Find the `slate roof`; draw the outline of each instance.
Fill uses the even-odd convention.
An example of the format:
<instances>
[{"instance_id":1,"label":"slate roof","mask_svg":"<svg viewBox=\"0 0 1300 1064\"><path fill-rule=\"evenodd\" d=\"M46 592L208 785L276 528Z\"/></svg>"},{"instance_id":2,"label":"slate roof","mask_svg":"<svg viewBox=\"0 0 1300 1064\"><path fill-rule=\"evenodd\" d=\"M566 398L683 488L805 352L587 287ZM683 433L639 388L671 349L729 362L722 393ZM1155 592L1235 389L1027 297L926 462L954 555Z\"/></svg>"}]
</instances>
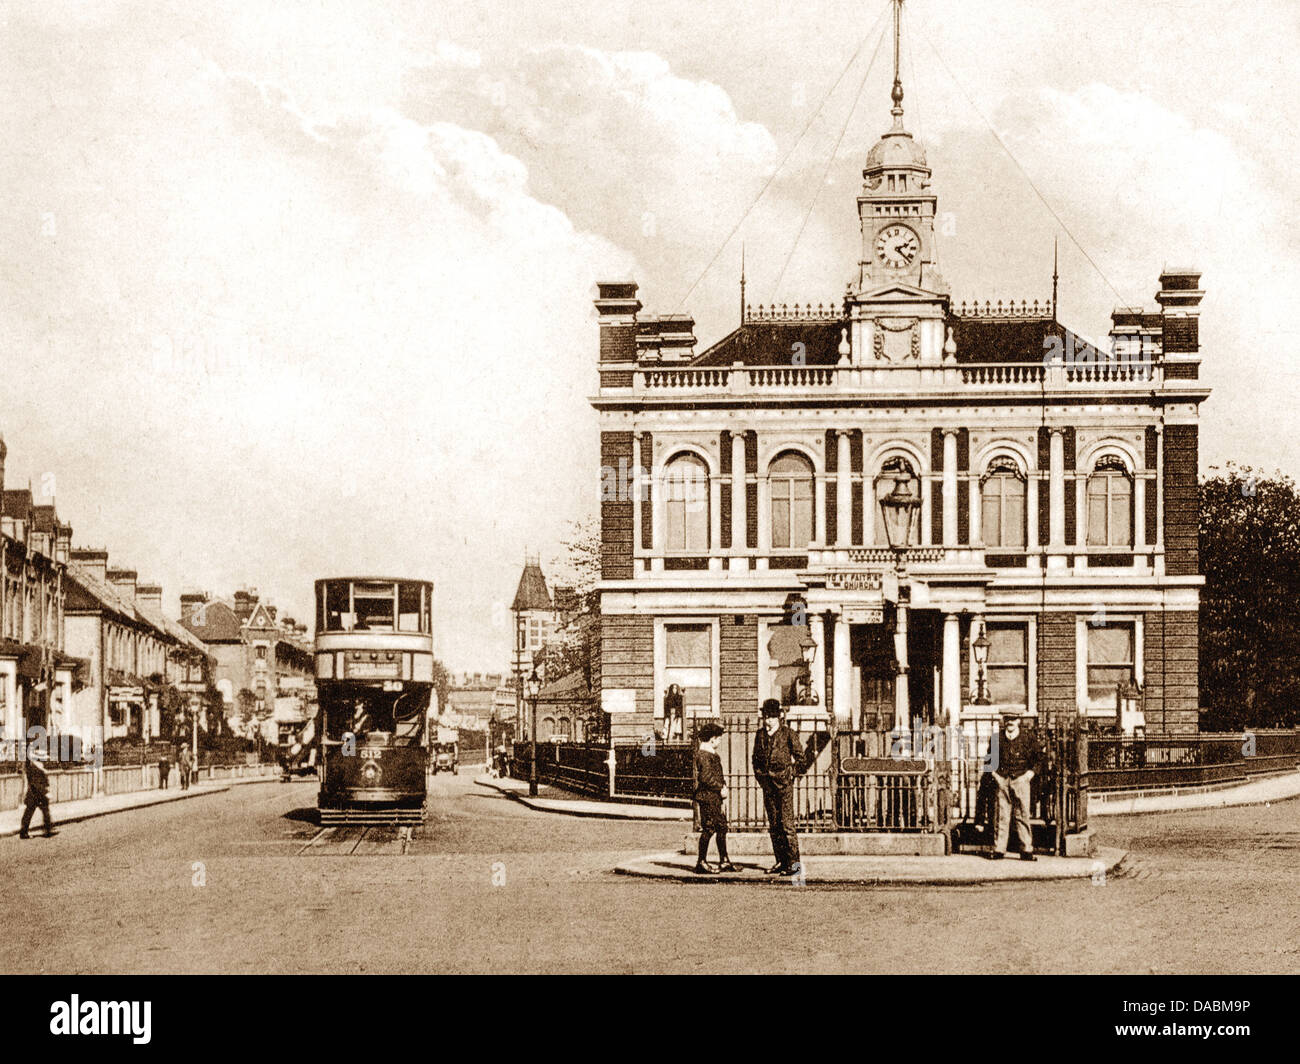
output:
<instances>
[{"instance_id":1,"label":"slate roof","mask_svg":"<svg viewBox=\"0 0 1300 1064\"><path fill-rule=\"evenodd\" d=\"M231 605L221 600L214 600L202 604L197 610L204 618L203 625L195 624L192 618L181 623L204 644L221 643L237 643L241 641L241 630L242 624Z\"/></svg>"},{"instance_id":2,"label":"slate roof","mask_svg":"<svg viewBox=\"0 0 1300 1064\"><path fill-rule=\"evenodd\" d=\"M537 563L529 562L525 566L511 607L512 611L521 611L538 610L550 612L552 608L552 600L547 588L544 576Z\"/></svg>"},{"instance_id":3,"label":"slate roof","mask_svg":"<svg viewBox=\"0 0 1300 1064\"><path fill-rule=\"evenodd\" d=\"M694 359L690 366L729 366L735 362L750 366L790 366L798 344L802 344L803 364L811 366L833 366L839 361L838 347L847 321L752 321L745 323ZM1045 345L1045 339L1055 337L1064 351L1087 352L1094 358L1098 356L1097 348L1049 317L1004 319L950 315L946 323L953 331L958 363L1041 363L1052 344Z\"/></svg>"}]
</instances>

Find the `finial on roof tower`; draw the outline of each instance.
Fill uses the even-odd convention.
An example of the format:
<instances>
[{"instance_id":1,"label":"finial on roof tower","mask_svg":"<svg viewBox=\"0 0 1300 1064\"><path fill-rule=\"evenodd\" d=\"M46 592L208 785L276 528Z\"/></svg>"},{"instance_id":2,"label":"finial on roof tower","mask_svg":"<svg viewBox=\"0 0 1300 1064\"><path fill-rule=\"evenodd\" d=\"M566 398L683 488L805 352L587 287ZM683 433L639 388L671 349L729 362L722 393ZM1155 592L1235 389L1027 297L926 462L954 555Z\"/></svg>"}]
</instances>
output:
<instances>
[{"instance_id":1,"label":"finial on roof tower","mask_svg":"<svg viewBox=\"0 0 1300 1064\"><path fill-rule=\"evenodd\" d=\"M900 60L901 18L902 0L894 0L894 79L891 94L893 105L891 112L894 118L894 129L902 129L902 124L904 91L901 83Z\"/></svg>"}]
</instances>

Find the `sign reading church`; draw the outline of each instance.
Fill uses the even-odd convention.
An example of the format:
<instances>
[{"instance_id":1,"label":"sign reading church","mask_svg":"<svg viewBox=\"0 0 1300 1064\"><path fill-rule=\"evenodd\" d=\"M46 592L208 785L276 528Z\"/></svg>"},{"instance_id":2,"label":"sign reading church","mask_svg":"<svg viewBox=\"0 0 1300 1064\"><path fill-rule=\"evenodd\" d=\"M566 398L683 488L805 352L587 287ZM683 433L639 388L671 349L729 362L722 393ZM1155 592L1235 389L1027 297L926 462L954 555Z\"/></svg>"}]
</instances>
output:
<instances>
[{"instance_id":1,"label":"sign reading church","mask_svg":"<svg viewBox=\"0 0 1300 1064\"><path fill-rule=\"evenodd\" d=\"M740 327L697 355L690 317L643 315L636 283L599 284L599 411L603 468L632 470L633 491L604 493L599 672L615 740L664 733L666 697L684 701L685 716L752 715L767 696L804 705L798 719L834 719L842 729L945 725L995 714L1008 705L1055 722L1080 715L1100 727L1142 727L1147 735L1195 733L1198 717L1197 421L1207 390L1198 383L1199 272L1169 268L1160 275L1156 309L1116 309L1109 353L1093 348L1058 322L1055 304L956 305L936 266L936 198L924 150L904 128L901 83L895 78L891 128L867 154L858 204L862 255L843 299L827 307L745 311ZM897 491L921 500L900 544L884 503Z\"/></svg>"}]
</instances>

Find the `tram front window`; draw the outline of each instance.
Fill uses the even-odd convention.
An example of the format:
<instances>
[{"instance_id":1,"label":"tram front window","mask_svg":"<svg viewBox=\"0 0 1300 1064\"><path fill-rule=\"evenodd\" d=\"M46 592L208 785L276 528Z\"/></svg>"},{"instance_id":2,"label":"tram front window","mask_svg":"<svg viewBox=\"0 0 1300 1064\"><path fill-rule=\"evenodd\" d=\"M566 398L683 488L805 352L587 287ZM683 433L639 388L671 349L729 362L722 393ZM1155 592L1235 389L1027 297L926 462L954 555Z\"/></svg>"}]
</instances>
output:
<instances>
[{"instance_id":1,"label":"tram front window","mask_svg":"<svg viewBox=\"0 0 1300 1064\"><path fill-rule=\"evenodd\" d=\"M391 631L395 630L394 602L393 585L371 584L357 584L353 588L354 629L360 630Z\"/></svg>"},{"instance_id":2,"label":"tram front window","mask_svg":"<svg viewBox=\"0 0 1300 1064\"><path fill-rule=\"evenodd\" d=\"M398 604L399 630L403 632L422 632L421 597L422 587L418 584L398 584Z\"/></svg>"},{"instance_id":3,"label":"tram front window","mask_svg":"<svg viewBox=\"0 0 1300 1064\"><path fill-rule=\"evenodd\" d=\"M358 740L397 746L419 745L429 694L415 691L389 692L378 689L362 688L352 691L331 693L321 699L326 718L326 739L331 743L342 743L350 732Z\"/></svg>"}]
</instances>

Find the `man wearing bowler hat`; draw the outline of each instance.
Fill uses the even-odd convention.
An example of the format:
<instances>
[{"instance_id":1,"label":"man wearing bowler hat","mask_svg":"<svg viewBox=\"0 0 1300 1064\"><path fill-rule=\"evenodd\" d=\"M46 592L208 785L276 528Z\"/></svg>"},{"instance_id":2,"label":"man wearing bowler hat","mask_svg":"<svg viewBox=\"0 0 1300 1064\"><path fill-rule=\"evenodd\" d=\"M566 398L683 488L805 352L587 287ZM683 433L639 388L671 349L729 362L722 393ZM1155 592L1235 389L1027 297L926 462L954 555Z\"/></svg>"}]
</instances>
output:
<instances>
[{"instance_id":1,"label":"man wearing bowler hat","mask_svg":"<svg viewBox=\"0 0 1300 1064\"><path fill-rule=\"evenodd\" d=\"M986 855L991 859L1000 859L1007 856L1010 830L1013 821L1021 860L1035 861L1030 818L1030 784L1041 765L1041 751L1036 736L1022 729L1019 711L1007 710L1003 713L1000 733L996 737L996 750L990 750L989 767L996 790L992 850Z\"/></svg>"},{"instance_id":2,"label":"man wearing bowler hat","mask_svg":"<svg viewBox=\"0 0 1300 1064\"><path fill-rule=\"evenodd\" d=\"M44 765L45 751L34 744L29 744L25 768L27 786L24 805L24 811L21 819L19 837L23 839L30 838L29 829L34 812L39 808L43 814L44 834L48 837L57 833L52 824L48 794L49 788L49 777Z\"/></svg>"},{"instance_id":3,"label":"man wearing bowler hat","mask_svg":"<svg viewBox=\"0 0 1300 1064\"><path fill-rule=\"evenodd\" d=\"M796 875L801 871L799 845L796 832L793 793L795 779L803 765L804 751L800 740L781 719L781 705L776 699L767 699L761 706L762 725L755 737L752 759L753 770L763 793L766 817L776 863L766 873L777 875Z\"/></svg>"}]
</instances>

